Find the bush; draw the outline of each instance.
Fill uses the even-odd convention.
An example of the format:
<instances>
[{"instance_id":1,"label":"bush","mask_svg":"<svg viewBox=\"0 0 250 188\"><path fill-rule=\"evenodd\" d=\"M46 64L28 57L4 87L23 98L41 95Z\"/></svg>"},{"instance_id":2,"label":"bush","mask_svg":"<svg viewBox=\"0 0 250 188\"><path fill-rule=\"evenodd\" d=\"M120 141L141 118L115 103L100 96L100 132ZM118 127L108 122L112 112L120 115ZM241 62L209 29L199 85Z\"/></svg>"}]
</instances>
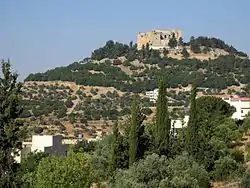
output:
<instances>
[{"instance_id":1,"label":"bush","mask_svg":"<svg viewBox=\"0 0 250 188\"><path fill-rule=\"evenodd\" d=\"M142 113L148 116L152 114L154 112L149 108L143 108L142 111Z\"/></svg>"},{"instance_id":2,"label":"bush","mask_svg":"<svg viewBox=\"0 0 250 188\"><path fill-rule=\"evenodd\" d=\"M241 183L241 188L249 188L250 182L250 169L249 169L244 173Z\"/></svg>"},{"instance_id":3,"label":"bush","mask_svg":"<svg viewBox=\"0 0 250 188\"><path fill-rule=\"evenodd\" d=\"M217 180L222 181L226 180L230 180L231 181L236 179L239 178L242 173L244 169L242 165L242 164L237 163L234 159L229 156L224 156L226 157L221 157L219 160L215 161L215 165L214 170L212 173L214 179Z\"/></svg>"},{"instance_id":4,"label":"bush","mask_svg":"<svg viewBox=\"0 0 250 188\"><path fill-rule=\"evenodd\" d=\"M67 99L64 104L66 104L64 105L68 108L72 108L74 104L73 103L70 99Z\"/></svg>"},{"instance_id":5,"label":"bush","mask_svg":"<svg viewBox=\"0 0 250 188\"><path fill-rule=\"evenodd\" d=\"M35 128L34 126L34 133L39 134L41 134L42 133L44 129L41 127L36 126Z\"/></svg>"},{"instance_id":6,"label":"bush","mask_svg":"<svg viewBox=\"0 0 250 188\"><path fill-rule=\"evenodd\" d=\"M125 60L123 63L123 65L127 67L130 66L131 66L131 64L129 60Z\"/></svg>"},{"instance_id":7,"label":"bush","mask_svg":"<svg viewBox=\"0 0 250 188\"><path fill-rule=\"evenodd\" d=\"M117 59L116 58L113 62L113 65L121 65L122 64L121 60Z\"/></svg>"},{"instance_id":8,"label":"bush","mask_svg":"<svg viewBox=\"0 0 250 188\"><path fill-rule=\"evenodd\" d=\"M233 159L237 162L243 163L244 161L244 152L242 150L235 148L230 151L230 152Z\"/></svg>"}]
</instances>

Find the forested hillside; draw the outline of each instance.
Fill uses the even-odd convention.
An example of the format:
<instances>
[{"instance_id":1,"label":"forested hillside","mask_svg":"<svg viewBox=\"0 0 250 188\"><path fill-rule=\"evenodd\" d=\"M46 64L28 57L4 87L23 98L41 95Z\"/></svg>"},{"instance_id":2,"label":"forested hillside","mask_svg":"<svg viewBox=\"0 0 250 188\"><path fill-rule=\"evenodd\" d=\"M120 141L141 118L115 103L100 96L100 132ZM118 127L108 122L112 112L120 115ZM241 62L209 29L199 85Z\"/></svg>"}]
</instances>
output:
<instances>
[{"instance_id":1,"label":"forested hillside","mask_svg":"<svg viewBox=\"0 0 250 188\"><path fill-rule=\"evenodd\" d=\"M58 132L68 135L77 135L80 131L91 137L101 136L109 132L112 121L117 120L125 120L125 118L130 112L131 100L134 94L139 94L139 98L145 114L152 118L155 111L154 105L145 94L145 91L157 89L157 81L160 76L166 83L168 88L171 88L167 94L169 102L171 117L176 118L183 114L187 114L188 99L189 95L188 88L195 79L198 87L209 88L206 94L236 94L244 96L249 95L250 77L250 61L245 54L226 44L221 40L215 38L199 37L197 38L191 37L191 40L178 48L166 49L162 51L151 50L148 45L137 51L137 45L132 43L128 45L112 41L108 41L105 46L95 50L90 57L79 62L75 62L65 67L59 67L42 73L30 74L25 80L23 91L23 102L24 110L20 117L28 118L36 125L35 132L53 132ZM197 57L204 57L198 60ZM49 127L46 125L54 125Z\"/></svg>"},{"instance_id":2,"label":"forested hillside","mask_svg":"<svg viewBox=\"0 0 250 188\"><path fill-rule=\"evenodd\" d=\"M212 42L216 39L198 38L190 41L190 46L183 46L181 50L176 50L177 55L182 56L182 59L174 59L168 56L169 50L164 49L162 53L154 50L150 50L147 46L141 50L137 50L136 45L126 45L119 43L115 43L109 40L104 47L98 49L93 52L91 58L87 58L80 62L75 62L65 67L59 67L42 73L30 74L24 81L54 81L58 80L65 81L72 81L79 85L99 86L108 87L114 87L119 90L125 92L133 92L138 93L156 88L157 77L162 76L167 83L167 87L173 87L186 86L191 83L194 78L197 79L199 88L200 87L224 89L228 86L246 84L250 84L250 60L247 58L240 58L239 55L246 56L229 46L219 40ZM192 52L192 45L195 45L202 49L206 48L213 52L214 47L223 49L229 52L227 55L219 56L214 59L204 60L189 58L187 49L190 47ZM204 54L206 52L199 52Z\"/></svg>"}]
</instances>

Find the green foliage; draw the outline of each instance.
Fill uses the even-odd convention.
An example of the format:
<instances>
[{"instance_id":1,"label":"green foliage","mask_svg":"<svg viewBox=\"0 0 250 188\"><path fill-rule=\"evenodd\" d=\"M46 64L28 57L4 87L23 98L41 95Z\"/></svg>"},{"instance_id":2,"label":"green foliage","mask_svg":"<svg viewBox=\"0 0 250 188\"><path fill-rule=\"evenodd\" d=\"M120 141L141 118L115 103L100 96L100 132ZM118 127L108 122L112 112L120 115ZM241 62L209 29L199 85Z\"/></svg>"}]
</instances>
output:
<instances>
[{"instance_id":1,"label":"green foliage","mask_svg":"<svg viewBox=\"0 0 250 188\"><path fill-rule=\"evenodd\" d=\"M177 39L176 38L174 32L170 39L168 45L170 48L176 48L178 43Z\"/></svg>"},{"instance_id":2,"label":"green foliage","mask_svg":"<svg viewBox=\"0 0 250 188\"><path fill-rule=\"evenodd\" d=\"M65 106L68 108L72 108L74 104L73 104L72 100L68 99L65 101Z\"/></svg>"},{"instance_id":3,"label":"green foliage","mask_svg":"<svg viewBox=\"0 0 250 188\"><path fill-rule=\"evenodd\" d=\"M237 51L234 47L230 46L223 41L219 39L212 37L211 38L207 37L199 36L201 37L194 38L193 37L191 41L190 39L190 43L191 45L195 43L196 44L200 46L208 47L213 48L217 48L222 49L231 54L237 55L243 57L247 57L247 54L244 53L240 51Z\"/></svg>"},{"instance_id":4,"label":"green foliage","mask_svg":"<svg viewBox=\"0 0 250 188\"><path fill-rule=\"evenodd\" d=\"M249 188L250 186L250 169L246 170L246 171L243 176L241 183L241 187L244 188Z\"/></svg>"},{"instance_id":5,"label":"green foliage","mask_svg":"<svg viewBox=\"0 0 250 188\"><path fill-rule=\"evenodd\" d=\"M111 188L121 188L126 187L135 188L139 187L143 188L160 187L164 188L167 187L175 187L179 188L187 186L192 187L204 187L204 188L209 187L209 175L202 166L200 166L185 154L177 157L170 161L164 156L159 157L156 153L148 156L144 159L136 163L127 170L120 170L116 173L115 178L111 180L110 185Z\"/></svg>"},{"instance_id":6,"label":"green foliage","mask_svg":"<svg viewBox=\"0 0 250 188\"><path fill-rule=\"evenodd\" d=\"M48 155L42 152L38 152L36 153L29 153L27 157L23 159L22 158L20 169L19 168L20 178L21 178L23 183L23 187L34 187L36 183L36 174L39 163L45 158L49 156Z\"/></svg>"},{"instance_id":7,"label":"green foliage","mask_svg":"<svg viewBox=\"0 0 250 188\"><path fill-rule=\"evenodd\" d=\"M181 50L183 51L181 52L183 57L185 58L189 58L190 55L185 47Z\"/></svg>"},{"instance_id":8,"label":"green foliage","mask_svg":"<svg viewBox=\"0 0 250 188\"><path fill-rule=\"evenodd\" d=\"M110 167L110 171L111 173L115 171L117 167L117 158L119 147L118 138L120 135L118 128L118 121L116 121L113 126L112 145L111 143L111 154Z\"/></svg>"},{"instance_id":9,"label":"green foliage","mask_svg":"<svg viewBox=\"0 0 250 188\"><path fill-rule=\"evenodd\" d=\"M155 143L160 154L169 155L170 151L169 152L170 137L171 121L169 118L167 103L166 92L166 88L165 84L163 80L160 80L159 83L159 88L157 101L156 108L156 128L155 133L156 143Z\"/></svg>"},{"instance_id":10,"label":"green foliage","mask_svg":"<svg viewBox=\"0 0 250 188\"><path fill-rule=\"evenodd\" d=\"M11 72L11 66L9 61L7 62L2 61L1 65L2 71L0 81L0 125L0 187L16 187L19 180L16 177L16 170L17 170L13 155L17 155L17 153L22 147L22 141L24 138L23 122L17 119L21 113L22 109L20 105L21 84L17 82L17 74Z\"/></svg>"},{"instance_id":11,"label":"green foliage","mask_svg":"<svg viewBox=\"0 0 250 188\"><path fill-rule=\"evenodd\" d=\"M248 133L250 129L250 117L246 117L248 118L245 118L242 126L246 134L247 133Z\"/></svg>"},{"instance_id":12,"label":"green foliage","mask_svg":"<svg viewBox=\"0 0 250 188\"><path fill-rule=\"evenodd\" d=\"M123 65L127 67L131 66L131 64L129 60L125 60L123 63Z\"/></svg>"},{"instance_id":13,"label":"green foliage","mask_svg":"<svg viewBox=\"0 0 250 188\"><path fill-rule=\"evenodd\" d=\"M215 161L215 165L214 170L212 173L215 180L228 180L232 181L240 177L243 172L244 172L244 168L243 168L242 164L236 162L235 160L228 156L225 156Z\"/></svg>"},{"instance_id":14,"label":"green foliage","mask_svg":"<svg viewBox=\"0 0 250 188\"><path fill-rule=\"evenodd\" d=\"M129 137L129 163L130 167L137 159L138 151L138 146L139 136L144 133L141 133L140 131L142 122L144 121L145 117L141 112L141 110L138 102L135 96L132 106L131 111L131 123Z\"/></svg>"},{"instance_id":15,"label":"green foliage","mask_svg":"<svg viewBox=\"0 0 250 188\"><path fill-rule=\"evenodd\" d=\"M239 135L236 124L231 120L226 119L232 115L235 110L235 108L231 106L226 102L221 99L214 97L201 97L196 100L196 108L199 109L197 113L199 128L198 132L199 136L198 143L199 143L198 148L199 148L198 152L196 156L197 160L202 164L204 164L207 170L210 171L212 170L214 165L214 161L218 159L220 152L224 153L228 148L224 146L228 146L233 142L235 142ZM227 135L229 134L236 136L228 140Z\"/></svg>"},{"instance_id":16,"label":"green foliage","mask_svg":"<svg viewBox=\"0 0 250 188\"><path fill-rule=\"evenodd\" d=\"M105 44L105 46L96 50L92 53L91 58L97 60L101 60L105 58L107 58L114 59L118 57L125 56L129 51L129 46L127 45L121 44L123 43L117 43L119 42L114 43L114 41L110 40Z\"/></svg>"},{"instance_id":17,"label":"green foliage","mask_svg":"<svg viewBox=\"0 0 250 188\"><path fill-rule=\"evenodd\" d=\"M149 108L143 108L142 111L142 113L148 116L152 114L154 112Z\"/></svg>"},{"instance_id":18,"label":"green foliage","mask_svg":"<svg viewBox=\"0 0 250 188\"><path fill-rule=\"evenodd\" d=\"M187 149L190 155L195 156L193 157L197 158L198 150L199 150L198 139L199 136L198 133L199 130L198 125L199 122L198 121L197 115L198 111L196 107L196 97L197 89L194 85L191 91L190 100L190 108L188 126L188 130L187 145Z\"/></svg>"},{"instance_id":19,"label":"green foliage","mask_svg":"<svg viewBox=\"0 0 250 188\"><path fill-rule=\"evenodd\" d=\"M76 187L89 188L92 182L91 171L89 160L87 155L82 153L77 153L69 152L67 156L66 157L62 157L56 156L46 158L39 164L37 172L37 182L36 187L43 188L51 187L74 188Z\"/></svg>"},{"instance_id":20,"label":"green foliage","mask_svg":"<svg viewBox=\"0 0 250 188\"><path fill-rule=\"evenodd\" d=\"M116 66L112 66L105 61L95 63L91 62L83 64L76 62L68 66L56 68L43 73L31 74L24 81L53 81L57 80L68 81L75 81L77 84L95 86L114 87L119 90L127 92L134 92L136 93L148 90L154 90L157 86L157 76L164 76L166 82L167 80L167 87L177 87L180 85L186 86L193 82L194 77L197 77L198 82L196 87L202 87L223 89L229 86L250 83L250 59L241 59L231 55L223 56L219 56L217 59L201 61L196 59L189 59L189 58L180 60L164 57L160 59L159 52L150 49L150 54L149 58L145 59L145 53L140 51L142 56L141 61L145 64L158 64L161 69L149 68L151 69L145 67L144 72L136 73L132 76L128 75ZM72 74L71 70L79 70L72 75ZM134 76L144 78L142 79L134 79ZM88 72L92 70L97 71L96 73ZM202 71L196 72L201 69L206 70L201 72Z\"/></svg>"}]
</instances>

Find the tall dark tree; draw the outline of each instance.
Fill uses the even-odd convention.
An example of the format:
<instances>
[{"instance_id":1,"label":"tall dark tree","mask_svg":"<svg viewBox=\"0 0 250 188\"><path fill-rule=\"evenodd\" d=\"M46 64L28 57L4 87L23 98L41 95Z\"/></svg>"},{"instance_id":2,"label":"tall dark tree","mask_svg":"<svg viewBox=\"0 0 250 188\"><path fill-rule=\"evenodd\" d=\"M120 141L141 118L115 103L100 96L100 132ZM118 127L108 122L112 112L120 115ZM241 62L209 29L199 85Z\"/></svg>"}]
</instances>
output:
<instances>
[{"instance_id":1,"label":"tall dark tree","mask_svg":"<svg viewBox=\"0 0 250 188\"><path fill-rule=\"evenodd\" d=\"M155 133L156 145L159 149L159 153L163 155L169 155L170 151L169 150L170 146L169 145L170 141L170 137L171 121L169 117L168 109L167 105L166 90L166 86L163 80L160 80L159 83L159 88L157 101L156 108L156 128Z\"/></svg>"},{"instance_id":2,"label":"tall dark tree","mask_svg":"<svg viewBox=\"0 0 250 188\"><path fill-rule=\"evenodd\" d=\"M118 139L119 135L118 125L118 121L116 121L113 126L113 131L111 149L111 154L110 167L110 171L111 173L116 170L117 166L117 158L119 147Z\"/></svg>"},{"instance_id":3,"label":"tall dark tree","mask_svg":"<svg viewBox=\"0 0 250 188\"><path fill-rule=\"evenodd\" d=\"M11 66L9 61L7 62L2 61L2 74L0 78L0 138L0 187L4 187L6 188L18 186L16 184L15 174L17 169L13 154L16 155L18 151L22 148L22 143L23 133L22 129L23 123L17 118L20 116L22 107L21 109L19 103L21 88L21 84L17 82L18 75L11 72Z\"/></svg>"},{"instance_id":4,"label":"tall dark tree","mask_svg":"<svg viewBox=\"0 0 250 188\"><path fill-rule=\"evenodd\" d=\"M178 40L178 46L183 46L184 45L183 38L181 36Z\"/></svg>"},{"instance_id":5,"label":"tall dark tree","mask_svg":"<svg viewBox=\"0 0 250 188\"><path fill-rule=\"evenodd\" d=\"M198 151L198 121L197 117L196 100L196 96L197 90L196 85L193 85L193 87L191 91L190 100L190 109L188 125L188 132L187 145L187 149L190 155L192 155L194 156L194 158Z\"/></svg>"},{"instance_id":6,"label":"tall dark tree","mask_svg":"<svg viewBox=\"0 0 250 188\"><path fill-rule=\"evenodd\" d=\"M168 57L166 56L170 53L169 52L166 48L163 48L163 53L164 57Z\"/></svg>"},{"instance_id":7,"label":"tall dark tree","mask_svg":"<svg viewBox=\"0 0 250 188\"><path fill-rule=\"evenodd\" d=\"M188 58L190 55L185 47L181 50L183 51L181 52L183 57L186 58Z\"/></svg>"},{"instance_id":8,"label":"tall dark tree","mask_svg":"<svg viewBox=\"0 0 250 188\"><path fill-rule=\"evenodd\" d=\"M145 118L145 117L141 112L141 111L137 98L135 97L133 101L131 112L131 123L129 135L129 165L131 165L136 161L138 152L138 146L140 134L141 126L142 123Z\"/></svg>"},{"instance_id":9,"label":"tall dark tree","mask_svg":"<svg viewBox=\"0 0 250 188\"><path fill-rule=\"evenodd\" d=\"M149 43L146 44L144 55L145 53L145 57L147 60L150 56L150 50Z\"/></svg>"},{"instance_id":10,"label":"tall dark tree","mask_svg":"<svg viewBox=\"0 0 250 188\"><path fill-rule=\"evenodd\" d=\"M177 39L176 38L174 33L173 33L169 41L168 46L171 48L176 48L178 43Z\"/></svg>"}]
</instances>

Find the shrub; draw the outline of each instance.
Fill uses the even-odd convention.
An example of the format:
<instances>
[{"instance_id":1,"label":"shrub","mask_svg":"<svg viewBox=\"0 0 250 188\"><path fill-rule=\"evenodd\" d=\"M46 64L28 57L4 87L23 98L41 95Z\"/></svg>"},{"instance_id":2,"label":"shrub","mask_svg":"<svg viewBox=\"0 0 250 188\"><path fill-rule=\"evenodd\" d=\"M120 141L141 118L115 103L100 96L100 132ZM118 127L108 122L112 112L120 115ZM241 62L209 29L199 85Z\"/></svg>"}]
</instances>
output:
<instances>
[{"instance_id":1,"label":"shrub","mask_svg":"<svg viewBox=\"0 0 250 188\"><path fill-rule=\"evenodd\" d=\"M64 104L66 104L64 105L68 108L72 108L74 104L73 103L70 99L67 99Z\"/></svg>"},{"instance_id":2,"label":"shrub","mask_svg":"<svg viewBox=\"0 0 250 188\"><path fill-rule=\"evenodd\" d=\"M121 60L117 59L116 58L113 62L113 65L121 65L122 64Z\"/></svg>"},{"instance_id":3,"label":"shrub","mask_svg":"<svg viewBox=\"0 0 250 188\"><path fill-rule=\"evenodd\" d=\"M149 108L143 108L142 110L142 114L143 113L146 115L150 115L154 112Z\"/></svg>"},{"instance_id":4,"label":"shrub","mask_svg":"<svg viewBox=\"0 0 250 188\"><path fill-rule=\"evenodd\" d=\"M214 170L212 173L214 179L217 180L223 181L224 180L233 180L239 178L243 171L243 166L235 161L234 159L229 156L224 156L226 157L221 157L219 160L215 161L215 165Z\"/></svg>"},{"instance_id":5,"label":"shrub","mask_svg":"<svg viewBox=\"0 0 250 188\"><path fill-rule=\"evenodd\" d=\"M131 66L131 64L129 60L125 60L123 63L123 65L127 67L130 66Z\"/></svg>"},{"instance_id":6,"label":"shrub","mask_svg":"<svg viewBox=\"0 0 250 188\"><path fill-rule=\"evenodd\" d=\"M36 126L35 128L34 126L34 133L39 134L41 134L43 132L43 128L41 127Z\"/></svg>"}]
</instances>

